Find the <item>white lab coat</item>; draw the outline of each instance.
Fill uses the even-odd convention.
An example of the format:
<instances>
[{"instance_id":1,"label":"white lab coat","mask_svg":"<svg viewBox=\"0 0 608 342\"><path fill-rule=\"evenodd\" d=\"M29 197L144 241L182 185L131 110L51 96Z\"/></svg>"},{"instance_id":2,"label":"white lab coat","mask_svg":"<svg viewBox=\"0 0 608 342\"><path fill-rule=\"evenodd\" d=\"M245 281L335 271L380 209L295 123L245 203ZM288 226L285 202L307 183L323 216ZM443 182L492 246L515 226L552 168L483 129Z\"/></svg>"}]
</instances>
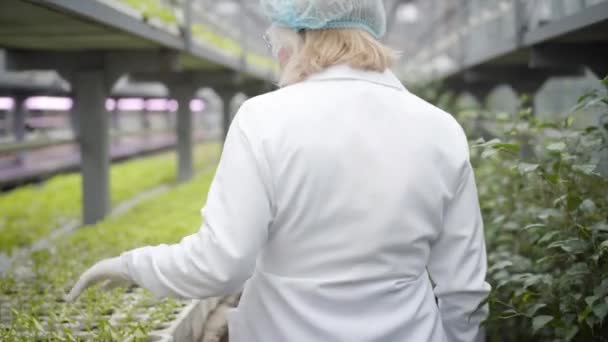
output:
<instances>
[{"instance_id":1,"label":"white lab coat","mask_svg":"<svg viewBox=\"0 0 608 342\"><path fill-rule=\"evenodd\" d=\"M476 310L491 290L486 281L486 255L483 230L474 177L469 161L467 141L462 129L451 116L408 92L391 72L378 73L355 70L345 66L333 66L300 83L249 100L243 105L232 123L218 169L203 210L204 224L200 231L175 245L142 248L123 254L131 276L142 286L161 296L175 296L200 299L244 291L238 308L229 314L230 342L257 342L378 341L383 342L474 341L479 324L487 316L487 306Z\"/></svg>"}]
</instances>

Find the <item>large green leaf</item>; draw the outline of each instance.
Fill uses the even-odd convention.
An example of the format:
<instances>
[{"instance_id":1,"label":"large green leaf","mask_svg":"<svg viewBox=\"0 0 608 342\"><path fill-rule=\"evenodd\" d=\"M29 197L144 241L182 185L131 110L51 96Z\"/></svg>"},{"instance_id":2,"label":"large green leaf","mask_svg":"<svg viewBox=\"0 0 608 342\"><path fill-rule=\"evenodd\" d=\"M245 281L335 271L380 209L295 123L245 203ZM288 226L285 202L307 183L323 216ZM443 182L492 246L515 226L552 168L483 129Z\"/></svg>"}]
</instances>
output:
<instances>
[{"instance_id":1,"label":"large green leaf","mask_svg":"<svg viewBox=\"0 0 608 342\"><path fill-rule=\"evenodd\" d=\"M604 302L599 303L595 304L597 305L593 305L592 309L594 313L600 320L604 320L608 314L608 303Z\"/></svg>"},{"instance_id":2,"label":"large green leaf","mask_svg":"<svg viewBox=\"0 0 608 342\"><path fill-rule=\"evenodd\" d=\"M554 318L553 316L545 315L541 315L533 318L533 323L532 321L533 329L533 333L535 334L541 329L551 322Z\"/></svg>"},{"instance_id":3,"label":"large green leaf","mask_svg":"<svg viewBox=\"0 0 608 342\"><path fill-rule=\"evenodd\" d=\"M595 164L585 164L581 165L573 165L572 168L574 170L582 173L586 175L599 175L595 171L597 167Z\"/></svg>"},{"instance_id":4,"label":"large green leaf","mask_svg":"<svg viewBox=\"0 0 608 342\"><path fill-rule=\"evenodd\" d=\"M523 162L518 164L518 169L520 173L524 174L529 173L535 171L539 168L540 165L538 164L532 164Z\"/></svg>"},{"instance_id":5,"label":"large green leaf","mask_svg":"<svg viewBox=\"0 0 608 342\"><path fill-rule=\"evenodd\" d=\"M497 143L492 146L494 149L512 152L516 153L519 152L520 148L519 145L515 144L505 143Z\"/></svg>"},{"instance_id":6,"label":"large green leaf","mask_svg":"<svg viewBox=\"0 0 608 342\"><path fill-rule=\"evenodd\" d=\"M567 328L567 329L564 337L565 341L570 341L576 336L579 331L579 330L578 326L571 326Z\"/></svg>"},{"instance_id":7,"label":"large green leaf","mask_svg":"<svg viewBox=\"0 0 608 342\"><path fill-rule=\"evenodd\" d=\"M563 142L557 142L547 145L546 149L550 151L557 152L562 152L565 150L566 146L567 145Z\"/></svg>"},{"instance_id":8,"label":"large green leaf","mask_svg":"<svg viewBox=\"0 0 608 342\"><path fill-rule=\"evenodd\" d=\"M547 306L546 305L545 303L538 303L533 305L527 310L526 314L529 316L534 316L537 312L539 310Z\"/></svg>"},{"instance_id":9,"label":"large green leaf","mask_svg":"<svg viewBox=\"0 0 608 342\"><path fill-rule=\"evenodd\" d=\"M551 249L558 248L565 252L574 254L581 253L587 248L588 244L584 241L577 238L573 238L566 240L556 241L550 244L547 248Z\"/></svg>"}]
</instances>

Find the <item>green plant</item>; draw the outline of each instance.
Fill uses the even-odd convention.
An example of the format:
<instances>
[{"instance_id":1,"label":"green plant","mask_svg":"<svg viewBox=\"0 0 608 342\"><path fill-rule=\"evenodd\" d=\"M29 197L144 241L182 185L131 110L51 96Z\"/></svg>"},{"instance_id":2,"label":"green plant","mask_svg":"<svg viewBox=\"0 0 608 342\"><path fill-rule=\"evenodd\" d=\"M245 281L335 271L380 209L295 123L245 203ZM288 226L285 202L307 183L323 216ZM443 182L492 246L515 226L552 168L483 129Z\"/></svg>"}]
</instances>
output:
<instances>
[{"instance_id":1,"label":"green plant","mask_svg":"<svg viewBox=\"0 0 608 342\"><path fill-rule=\"evenodd\" d=\"M245 57L248 63L255 66L269 70L276 71L278 67L276 61L266 56L253 53L246 53L238 42L228 37L225 37L219 34L209 26L204 25L199 23L192 25L192 32L196 40L211 45L225 53L234 56L242 56L245 52Z\"/></svg>"},{"instance_id":2,"label":"green plant","mask_svg":"<svg viewBox=\"0 0 608 342\"><path fill-rule=\"evenodd\" d=\"M78 173L56 176L41 185L31 185L0 195L0 236L0 252L11 253L13 249L27 246L33 242L46 236L52 231L79 217L81 212L81 178ZM175 158L173 153L165 153L156 156L137 159L114 165L111 169L111 190L112 204L116 205L130 198L141 192L159 185L171 183L176 178ZM195 150L195 169L199 170L217 160L220 150L220 145L216 143L199 145Z\"/></svg>"},{"instance_id":3,"label":"green plant","mask_svg":"<svg viewBox=\"0 0 608 342\"><path fill-rule=\"evenodd\" d=\"M131 7L141 12L146 20L154 18L170 24L178 24L178 20L175 14L175 6L180 6L176 4L172 6L160 0L120 0L125 3Z\"/></svg>"},{"instance_id":4,"label":"green plant","mask_svg":"<svg viewBox=\"0 0 608 342\"><path fill-rule=\"evenodd\" d=\"M239 43L232 39L228 37L223 36L219 34L213 29L209 26L200 23L192 25L192 32L194 37L198 40L205 43L210 44L222 51L231 55L239 56L243 53L243 49Z\"/></svg>"},{"instance_id":5,"label":"green plant","mask_svg":"<svg viewBox=\"0 0 608 342\"><path fill-rule=\"evenodd\" d=\"M472 144L472 160L476 170L480 201L484 218L489 259L489 280L494 289L489 299L492 314L486 325L490 341L608 341L608 179L600 173L599 164L608 152L608 127L600 125L579 129L573 127L577 114L595 107L603 108L604 116L608 116L608 98L604 92L596 91L582 98L566 117L556 122L542 121L533 116L531 110L525 108L517 115L497 115L491 120L486 116L483 120L497 138L490 141L479 140ZM602 82L608 90L608 78Z\"/></svg>"},{"instance_id":6,"label":"green plant","mask_svg":"<svg viewBox=\"0 0 608 342\"><path fill-rule=\"evenodd\" d=\"M118 255L126 250L146 245L177 242L181 238L196 231L201 222L200 209L204 203L213 175L212 169L189 182L178 186L165 193L146 200L121 216L108 219L97 225L85 227L60 241L50 249L35 252L28 258L16 262L8 273L0 278L0 341L60 340L72 341L81 340L113 341L126 339L145 340L150 332L175 319L175 311L183 307L185 303L174 300L158 300L142 289L116 289L107 293L94 288L86 291L76 303L70 304L63 302L63 297L81 273L98 260Z\"/></svg>"}]
</instances>

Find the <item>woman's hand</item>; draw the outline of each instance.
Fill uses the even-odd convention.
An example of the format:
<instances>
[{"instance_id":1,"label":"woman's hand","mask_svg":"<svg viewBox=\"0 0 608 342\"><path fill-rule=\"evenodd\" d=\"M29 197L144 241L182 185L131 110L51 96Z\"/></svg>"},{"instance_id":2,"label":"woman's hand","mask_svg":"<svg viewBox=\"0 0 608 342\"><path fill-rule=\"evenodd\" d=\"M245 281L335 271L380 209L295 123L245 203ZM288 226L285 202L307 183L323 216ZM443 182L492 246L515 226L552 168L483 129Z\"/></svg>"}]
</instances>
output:
<instances>
[{"instance_id":1,"label":"woman's hand","mask_svg":"<svg viewBox=\"0 0 608 342\"><path fill-rule=\"evenodd\" d=\"M114 258L106 259L99 262L82 274L81 276L70 292L66 297L66 301L71 302L78 298L83 291L92 286L99 283L103 283L103 289L109 289L121 286L128 286L133 284L134 282L128 274L126 266L119 256Z\"/></svg>"}]
</instances>

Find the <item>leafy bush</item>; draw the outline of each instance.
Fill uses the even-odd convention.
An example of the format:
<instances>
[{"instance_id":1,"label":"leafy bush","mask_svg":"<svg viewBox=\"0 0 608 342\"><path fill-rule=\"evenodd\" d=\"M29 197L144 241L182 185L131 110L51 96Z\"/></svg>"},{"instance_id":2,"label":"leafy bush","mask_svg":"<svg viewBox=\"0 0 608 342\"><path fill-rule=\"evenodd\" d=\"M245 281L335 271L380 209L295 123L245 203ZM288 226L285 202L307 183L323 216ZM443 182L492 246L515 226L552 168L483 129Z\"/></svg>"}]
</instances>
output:
<instances>
[{"instance_id":1,"label":"leafy bush","mask_svg":"<svg viewBox=\"0 0 608 342\"><path fill-rule=\"evenodd\" d=\"M79 174L69 174L54 177L41 186L37 185L26 186L5 194L0 195L0 235L0 252L11 253L12 249L26 246L37 240L46 236L55 229L79 217L81 212L81 178ZM111 171L111 197L114 205L131 198L141 192L162 184L168 184L176 178L175 158L173 153L166 153L161 155L134 160L112 166ZM220 149L219 144L206 144L195 148L195 168L199 170L217 160Z\"/></svg>"},{"instance_id":2,"label":"leafy bush","mask_svg":"<svg viewBox=\"0 0 608 342\"><path fill-rule=\"evenodd\" d=\"M585 96L564 119L557 122L548 122L537 119L530 109L524 109L514 118L510 115L466 115L462 120L463 126L471 128L483 127L497 138L489 141L479 140L472 143L472 161L475 167L481 205L484 217L489 260L489 280L494 289L490 297L491 316L487 323L488 339L494 341L608 341L608 179L601 174L598 166L608 151L608 125L577 129L572 127L577 115L593 108L602 108L604 117L608 117L608 97L598 91ZM608 90L608 78L602 82Z\"/></svg>"},{"instance_id":3,"label":"leafy bush","mask_svg":"<svg viewBox=\"0 0 608 342\"><path fill-rule=\"evenodd\" d=\"M62 299L81 273L100 259L119 255L126 250L145 245L177 242L180 238L196 231L200 224L200 209L204 203L213 175L212 170L198 175L194 180L143 202L122 216L111 218L97 225L83 228L58 243L52 249L35 252L28 260L20 260L11 271L0 279L0 341L68 340L121 341L128 337L137 340L149 340L145 337L152 331L175 319L177 310L186 304L175 300L158 301L141 289L133 290L117 289L107 293L96 289L87 290L75 304L65 304Z\"/></svg>"}]
</instances>

